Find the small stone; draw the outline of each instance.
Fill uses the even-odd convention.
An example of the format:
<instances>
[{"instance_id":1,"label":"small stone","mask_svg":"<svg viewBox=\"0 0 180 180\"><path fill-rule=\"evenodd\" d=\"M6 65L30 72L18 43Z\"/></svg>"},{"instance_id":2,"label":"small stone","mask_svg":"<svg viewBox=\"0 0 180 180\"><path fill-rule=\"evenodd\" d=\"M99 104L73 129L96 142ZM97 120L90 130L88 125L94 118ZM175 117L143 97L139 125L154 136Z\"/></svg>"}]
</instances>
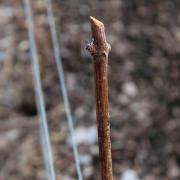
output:
<instances>
[{"instance_id":1,"label":"small stone","mask_svg":"<svg viewBox=\"0 0 180 180\"><path fill-rule=\"evenodd\" d=\"M130 82L125 82L123 85L122 89L123 89L124 94L125 94L131 97L135 97L138 93L138 90L136 85L134 84L136 83Z\"/></svg>"},{"instance_id":2,"label":"small stone","mask_svg":"<svg viewBox=\"0 0 180 180\"><path fill-rule=\"evenodd\" d=\"M140 180L140 177L139 179L138 175L136 171L131 169L128 169L123 172L121 178L120 176L120 180Z\"/></svg>"},{"instance_id":3,"label":"small stone","mask_svg":"<svg viewBox=\"0 0 180 180\"><path fill-rule=\"evenodd\" d=\"M85 127L80 127L76 129L75 134L75 140L77 144L86 144L91 145L96 143L98 139L97 136L97 130L96 126L92 126L87 128ZM70 142L71 142L70 138L69 141Z\"/></svg>"},{"instance_id":4,"label":"small stone","mask_svg":"<svg viewBox=\"0 0 180 180\"><path fill-rule=\"evenodd\" d=\"M26 40L22 41L21 41L18 46L18 50L21 52L24 52L28 50L29 48L29 42Z\"/></svg>"},{"instance_id":5,"label":"small stone","mask_svg":"<svg viewBox=\"0 0 180 180\"><path fill-rule=\"evenodd\" d=\"M84 165L89 165L90 164L92 160L92 156L91 156L87 154L83 154L85 155L80 155L79 159L80 157L80 163Z\"/></svg>"},{"instance_id":6,"label":"small stone","mask_svg":"<svg viewBox=\"0 0 180 180\"><path fill-rule=\"evenodd\" d=\"M93 169L92 166L86 166L88 167L84 167L83 172L85 178L89 178L93 173Z\"/></svg>"}]
</instances>

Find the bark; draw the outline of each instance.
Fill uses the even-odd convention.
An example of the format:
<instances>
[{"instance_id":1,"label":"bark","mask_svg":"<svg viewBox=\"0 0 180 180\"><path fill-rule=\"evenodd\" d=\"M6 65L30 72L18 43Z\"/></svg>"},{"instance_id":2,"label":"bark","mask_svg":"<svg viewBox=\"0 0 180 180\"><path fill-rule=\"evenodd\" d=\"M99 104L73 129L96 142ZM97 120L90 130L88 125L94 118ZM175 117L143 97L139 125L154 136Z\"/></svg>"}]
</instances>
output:
<instances>
[{"instance_id":1,"label":"bark","mask_svg":"<svg viewBox=\"0 0 180 180\"><path fill-rule=\"evenodd\" d=\"M90 16L90 20L92 32L92 36L93 40L88 45L87 43L86 49L92 54L94 61L95 86L96 98L96 111L98 130L99 151L101 167L101 172L102 180L113 180L112 169L111 144L110 137L110 126L109 117L108 96L108 55L110 50L110 46L106 41L105 31L104 24L96 19Z\"/></svg>"}]
</instances>

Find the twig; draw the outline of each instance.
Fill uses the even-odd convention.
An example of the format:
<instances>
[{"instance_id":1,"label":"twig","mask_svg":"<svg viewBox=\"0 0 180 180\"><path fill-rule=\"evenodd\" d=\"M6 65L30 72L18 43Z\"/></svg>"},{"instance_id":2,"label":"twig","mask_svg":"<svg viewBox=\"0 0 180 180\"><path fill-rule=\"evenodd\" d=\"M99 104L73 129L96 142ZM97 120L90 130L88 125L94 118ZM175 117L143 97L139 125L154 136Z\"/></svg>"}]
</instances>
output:
<instances>
[{"instance_id":1,"label":"twig","mask_svg":"<svg viewBox=\"0 0 180 180\"><path fill-rule=\"evenodd\" d=\"M96 110L98 129L99 148L101 167L101 172L102 180L113 180L112 169L111 145L110 138L110 125L109 121L108 102L108 72L107 68L108 64L108 55L110 50L110 46L106 41L105 31L103 23L92 17L90 17L90 19L92 34L93 41L91 43L87 44L86 49L90 52L93 57L94 61L95 85L96 97Z\"/></svg>"}]
</instances>

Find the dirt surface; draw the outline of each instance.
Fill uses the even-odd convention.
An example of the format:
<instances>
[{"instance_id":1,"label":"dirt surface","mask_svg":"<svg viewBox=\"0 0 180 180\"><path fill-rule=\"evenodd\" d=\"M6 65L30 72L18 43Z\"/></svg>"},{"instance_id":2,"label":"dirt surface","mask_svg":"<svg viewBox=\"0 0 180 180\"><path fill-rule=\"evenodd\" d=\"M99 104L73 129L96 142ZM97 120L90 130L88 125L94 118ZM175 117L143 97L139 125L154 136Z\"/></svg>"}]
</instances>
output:
<instances>
[{"instance_id":1,"label":"dirt surface","mask_svg":"<svg viewBox=\"0 0 180 180\"><path fill-rule=\"evenodd\" d=\"M65 1L53 1L53 8L59 34L60 48L68 91L74 119L83 175L85 179L96 180L100 179L100 170L98 160L98 147L94 128L96 129L95 107L93 77L93 67L91 57L84 49L85 41L90 39L90 28L87 16L92 15L104 22L106 27L107 39L112 48L109 60L109 86L112 150L114 179L121 179L123 173L128 169L134 170L142 180L176 180L180 179L180 76L180 0L125 0L99 1L67 0ZM0 107L0 180L46 180L46 173L44 167L41 148L38 119L37 117L29 51L29 45L23 7L20 1L0 0ZM65 180L77 179L71 144L69 142L69 133L57 73L51 42L44 1L40 0L32 0L36 38L41 68L41 74L51 137L57 178Z\"/></svg>"}]
</instances>

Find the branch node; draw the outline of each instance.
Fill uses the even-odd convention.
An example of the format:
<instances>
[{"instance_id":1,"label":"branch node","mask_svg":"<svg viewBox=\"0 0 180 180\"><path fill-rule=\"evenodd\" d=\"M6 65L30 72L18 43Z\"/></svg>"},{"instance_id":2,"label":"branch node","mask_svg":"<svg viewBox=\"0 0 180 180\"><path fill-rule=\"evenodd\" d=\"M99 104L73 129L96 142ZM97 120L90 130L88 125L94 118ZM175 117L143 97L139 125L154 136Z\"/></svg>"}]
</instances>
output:
<instances>
[{"instance_id":1,"label":"branch node","mask_svg":"<svg viewBox=\"0 0 180 180\"><path fill-rule=\"evenodd\" d=\"M99 50L97 46L94 42L94 39L93 39L85 45L85 49L94 57L95 56L104 56L108 57L110 50L111 52L111 47L109 43L104 44L106 45L104 49L105 50Z\"/></svg>"},{"instance_id":2,"label":"branch node","mask_svg":"<svg viewBox=\"0 0 180 180\"><path fill-rule=\"evenodd\" d=\"M90 53L93 57L98 56L105 56L107 58L109 53L111 49L111 47L109 43L108 44L106 40L104 24L102 22L91 16L90 15L90 20L92 32L92 40L88 43L86 44L85 49L90 52Z\"/></svg>"}]
</instances>

